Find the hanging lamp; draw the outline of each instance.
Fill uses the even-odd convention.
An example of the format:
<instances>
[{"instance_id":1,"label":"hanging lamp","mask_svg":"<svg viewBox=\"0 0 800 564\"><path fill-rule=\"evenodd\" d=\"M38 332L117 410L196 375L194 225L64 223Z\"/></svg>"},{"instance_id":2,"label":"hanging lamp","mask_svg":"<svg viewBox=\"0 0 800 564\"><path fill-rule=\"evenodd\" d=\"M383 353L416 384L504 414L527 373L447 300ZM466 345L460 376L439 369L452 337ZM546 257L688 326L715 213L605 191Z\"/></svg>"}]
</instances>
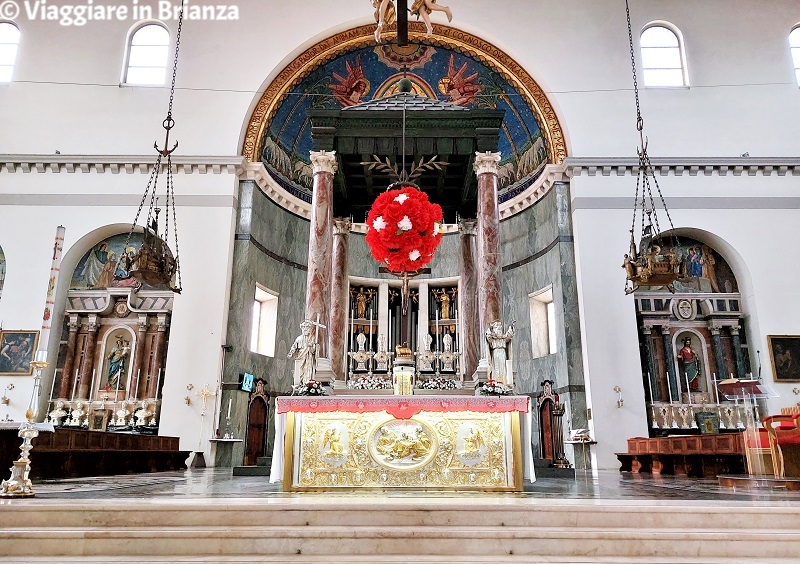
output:
<instances>
[{"instance_id":1,"label":"hanging lamp","mask_svg":"<svg viewBox=\"0 0 800 564\"><path fill-rule=\"evenodd\" d=\"M141 284L153 286L166 286L176 293L182 292L177 226L171 156L178 146L177 140L170 149L170 131L176 125L172 115L182 28L185 0L182 0L179 14L172 77L167 115L161 124L165 131L165 138L163 148L159 149L157 141L153 146L157 153L156 161L152 167L147 185L123 249L128 249L132 235L137 231L138 222L144 207L149 198L146 220L143 226L143 243L135 254L124 253L120 260L120 264L126 275L114 277L119 280L134 278ZM159 216L162 210L159 206L158 184L162 166L165 170L164 218L163 230L159 224ZM174 233L174 257L168 245L171 228Z\"/></svg>"},{"instance_id":2,"label":"hanging lamp","mask_svg":"<svg viewBox=\"0 0 800 564\"><path fill-rule=\"evenodd\" d=\"M680 262L677 253L677 238L673 233L668 237L663 237L659 222L657 207L653 192L653 185L669 223L670 233L675 230L664 198L659 185L648 153L648 138L643 134L644 123L641 112L629 4L625 1L633 83L636 108L636 126L639 136L639 146L637 150L639 161L630 235L629 251L624 256L623 267L626 271L625 294L631 294L641 286L664 286L674 293L674 283L680 275ZM641 228L639 245L637 250L635 234L637 216L639 216ZM668 249L666 238L672 246Z\"/></svg>"},{"instance_id":3,"label":"hanging lamp","mask_svg":"<svg viewBox=\"0 0 800 564\"><path fill-rule=\"evenodd\" d=\"M442 237L443 212L440 206L429 201L428 197L414 181L426 170L439 170L449 164L435 156L426 161L422 158L407 171L405 158L406 136L406 101L404 98L402 112L402 144L401 169L397 171L397 165L392 165L388 157L383 161L375 154L374 160L360 164L385 173L395 180L384 193L378 196L368 212L366 241L373 257L392 274L400 278L402 284L401 301L403 315L407 312L410 279L422 273L422 269L430 263ZM400 97L411 93L411 81L404 77L399 84Z\"/></svg>"}]
</instances>

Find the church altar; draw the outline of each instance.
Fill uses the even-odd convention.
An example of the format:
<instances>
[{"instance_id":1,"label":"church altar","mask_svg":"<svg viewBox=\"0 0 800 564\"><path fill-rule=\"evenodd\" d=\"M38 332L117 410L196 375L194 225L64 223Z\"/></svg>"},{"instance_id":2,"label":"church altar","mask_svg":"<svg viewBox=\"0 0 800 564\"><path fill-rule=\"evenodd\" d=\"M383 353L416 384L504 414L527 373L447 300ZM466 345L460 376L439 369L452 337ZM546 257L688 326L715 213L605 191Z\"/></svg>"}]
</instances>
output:
<instances>
[{"instance_id":1,"label":"church altar","mask_svg":"<svg viewBox=\"0 0 800 564\"><path fill-rule=\"evenodd\" d=\"M528 396L363 396L293 396L277 398L276 434L270 479L271 483L282 482L284 491L308 491L341 488L377 488L522 491L524 479L534 481L531 441L530 402Z\"/></svg>"}]
</instances>

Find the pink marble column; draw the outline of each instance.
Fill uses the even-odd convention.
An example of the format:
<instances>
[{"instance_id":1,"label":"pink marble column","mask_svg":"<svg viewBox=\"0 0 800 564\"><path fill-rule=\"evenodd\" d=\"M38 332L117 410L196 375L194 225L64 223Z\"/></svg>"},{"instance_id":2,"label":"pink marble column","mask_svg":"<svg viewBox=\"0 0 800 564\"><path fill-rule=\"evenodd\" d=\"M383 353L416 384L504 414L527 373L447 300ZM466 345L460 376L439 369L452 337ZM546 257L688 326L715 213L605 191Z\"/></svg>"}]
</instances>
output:
<instances>
[{"instance_id":1,"label":"pink marble column","mask_svg":"<svg viewBox=\"0 0 800 564\"><path fill-rule=\"evenodd\" d=\"M337 379L346 380L345 345L347 333L349 280L348 275L348 248L351 223L349 219L338 218L333 221L332 279L331 298L330 328L328 332L332 369Z\"/></svg>"},{"instance_id":2,"label":"pink marble column","mask_svg":"<svg viewBox=\"0 0 800 564\"><path fill-rule=\"evenodd\" d=\"M477 275L475 263L477 224L476 220L464 220L459 224L461 255L461 282L459 292L459 317L462 333L460 342L463 375L472 375L476 370L480 353L480 330L477 299L478 293Z\"/></svg>"},{"instance_id":3,"label":"pink marble column","mask_svg":"<svg viewBox=\"0 0 800 564\"><path fill-rule=\"evenodd\" d=\"M312 151L310 155L314 173L312 208L309 243L305 319L319 322L328 326L328 329L319 331L330 331L330 311L329 300L331 295L333 220L333 177L336 170L335 151ZM321 336L318 340L318 358L329 359L328 338Z\"/></svg>"},{"instance_id":4,"label":"pink marble column","mask_svg":"<svg viewBox=\"0 0 800 564\"><path fill-rule=\"evenodd\" d=\"M499 211L498 192L498 165L500 158L500 153L487 152L483 153L477 152L475 160L475 170L478 181L478 204L477 208L478 224L477 240L478 244L478 289L481 336L493 321L502 321L502 301Z\"/></svg>"},{"instance_id":5,"label":"pink marble column","mask_svg":"<svg viewBox=\"0 0 800 564\"><path fill-rule=\"evenodd\" d=\"M96 373L101 372L103 368L103 364L102 359L99 367L95 367L95 356L97 340L98 324L97 316L89 316L87 328L85 351L80 369L80 373L78 383L78 390L76 399L90 399L90 387L94 384L93 380Z\"/></svg>"},{"instance_id":6,"label":"pink marble column","mask_svg":"<svg viewBox=\"0 0 800 564\"><path fill-rule=\"evenodd\" d=\"M80 325L80 317L74 314L69 317L68 326L69 330L64 364L62 370L61 384L59 390L58 398L63 399L71 399L70 395L74 381L73 378L75 370L74 365L77 341L77 336Z\"/></svg>"}]
</instances>

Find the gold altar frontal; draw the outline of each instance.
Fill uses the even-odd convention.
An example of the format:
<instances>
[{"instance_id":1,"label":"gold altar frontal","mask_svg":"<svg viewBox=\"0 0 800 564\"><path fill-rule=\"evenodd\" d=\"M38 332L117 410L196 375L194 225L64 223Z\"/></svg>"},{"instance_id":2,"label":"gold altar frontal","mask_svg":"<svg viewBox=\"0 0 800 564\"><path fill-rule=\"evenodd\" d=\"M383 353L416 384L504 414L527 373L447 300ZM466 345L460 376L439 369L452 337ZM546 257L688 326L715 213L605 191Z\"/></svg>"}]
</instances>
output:
<instances>
[{"instance_id":1,"label":"gold altar frontal","mask_svg":"<svg viewBox=\"0 0 800 564\"><path fill-rule=\"evenodd\" d=\"M363 397L335 398L280 398L279 413L285 413L284 471L283 486L285 491L304 491L354 488L522 491L523 474L519 411L528 411L528 398L438 397L384 396L380 399Z\"/></svg>"}]
</instances>

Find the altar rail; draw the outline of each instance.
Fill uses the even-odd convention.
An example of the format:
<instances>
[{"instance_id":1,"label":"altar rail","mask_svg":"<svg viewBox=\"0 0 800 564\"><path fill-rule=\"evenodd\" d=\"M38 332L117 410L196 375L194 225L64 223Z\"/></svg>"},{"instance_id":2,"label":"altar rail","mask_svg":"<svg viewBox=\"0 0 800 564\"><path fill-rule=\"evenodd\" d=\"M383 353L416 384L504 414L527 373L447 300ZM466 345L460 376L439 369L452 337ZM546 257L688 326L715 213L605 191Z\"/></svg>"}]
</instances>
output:
<instances>
[{"instance_id":1,"label":"altar rail","mask_svg":"<svg viewBox=\"0 0 800 564\"><path fill-rule=\"evenodd\" d=\"M179 438L94 431L77 429L57 428L54 433L42 433L33 440L34 447L31 453L31 479L46 479L157 472L183 469L191 451L179 451ZM0 468L8 468L19 455L20 440L15 429L0 430Z\"/></svg>"}]
</instances>

